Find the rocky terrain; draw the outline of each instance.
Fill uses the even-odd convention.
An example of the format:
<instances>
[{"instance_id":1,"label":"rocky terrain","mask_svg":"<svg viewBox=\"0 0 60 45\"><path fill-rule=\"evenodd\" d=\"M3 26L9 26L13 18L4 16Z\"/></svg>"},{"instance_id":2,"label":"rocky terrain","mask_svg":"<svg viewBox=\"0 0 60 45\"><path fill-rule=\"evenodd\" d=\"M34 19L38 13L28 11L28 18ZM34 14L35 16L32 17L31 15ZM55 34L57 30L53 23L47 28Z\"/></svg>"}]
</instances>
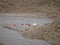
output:
<instances>
[{"instance_id":1,"label":"rocky terrain","mask_svg":"<svg viewBox=\"0 0 60 45\"><path fill-rule=\"evenodd\" d=\"M43 26L38 26L30 28L32 29L28 29L24 31L23 31L21 35L26 38L30 39L34 39L35 41L35 39L40 40L44 40L50 43L52 43L52 45L60 45L60 29L57 23L53 23L51 24L47 24Z\"/></svg>"},{"instance_id":2,"label":"rocky terrain","mask_svg":"<svg viewBox=\"0 0 60 45\"><path fill-rule=\"evenodd\" d=\"M53 10L54 12L54 9L58 9L56 10L60 11L60 7L59 3L60 5L60 0L0 0L0 12L4 12L2 13L7 12L12 12L10 11L15 12L26 12L24 11L29 12L40 12L44 11Z\"/></svg>"},{"instance_id":3,"label":"rocky terrain","mask_svg":"<svg viewBox=\"0 0 60 45\"><path fill-rule=\"evenodd\" d=\"M60 7L59 3L60 5L60 0L0 0L0 13L38 13L47 14L44 16L48 16L50 18L54 18L58 16L59 14L60 16ZM38 16L40 16L39 14Z\"/></svg>"},{"instance_id":4,"label":"rocky terrain","mask_svg":"<svg viewBox=\"0 0 60 45\"><path fill-rule=\"evenodd\" d=\"M38 18L40 18L41 16L44 16L53 19L56 21L56 23L58 24L58 27L57 30L54 31L51 29L49 30L51 32L49 34L50 37L49 38L47 37L47 34L44 33L46 36L44 36L44 37L47 37L49 40L55 41L56 43L54 43L54 45L60 45L59 42L60 40L59 39L60 39L59 35L60 36L60 33L59 33L60 31L59 30L60 30L60 0L0 0L0 16L3 16L1 15L1 12L2 14L8 13L7 16L9 13L16 13L16 16L18 13L22 13L25 14L26 17L31 16L32 17L32 15L28 15L28 14L31 14L31 13L36 13L36 15L33 15L34 16ZM33 32L35 31L37 33L37 31L36 30L40 31L40 27L38 29L36 28L36 29L31 29L30 31L27 31L27 32L25 31L25 32L23 32L25 34L25 36L29 37L26 35L29 32L29 35L32 36L30 35L30 32L31 34L34 34L32 33ZM47 25L48 26L48 29L49 29L49 25ZM36 38L40 39L40 38L37 37ZM37 15L37 13L40 13ZM44 41L46 38L44 38ZM52 34L54 34L54 36ZM58 34L59 36L57 36ZM56 35L57 37L55 37ZM38 35L38 36L40 36ZM51 36L53 36L51 37ZM43 38L43 37L41 39ZM26 14L25 13L26 13ZM27 14L27 15L26 14ZM5 15L6 16L6 15ZM24 15L23 15L24 16ZM20 16L21 17L21 16ZM51 27L51 26L50 27ZM54 27L54 26L53 26ZM45 27L46 28L46 27ZM50 30L51 30L51 31ZM58 31L57 31L58 30ZM42 31L43 32L43 31ZM45 31L46 32L46 31ZM48 32L48 31L47 31ZM53 32L52 31L53 31ZM26 33L25 32L26 32ZM40 32L39 32L40 33ZM37 35L37 34L36 34ZM42 35L43 36L43 35ZM55 38L54 37L55 37ZM57 38L58 37L58 38ZM53 39L53 40L52 39ZM56 40L55 40L56 39Z\"/></svg>"}]
</instances>

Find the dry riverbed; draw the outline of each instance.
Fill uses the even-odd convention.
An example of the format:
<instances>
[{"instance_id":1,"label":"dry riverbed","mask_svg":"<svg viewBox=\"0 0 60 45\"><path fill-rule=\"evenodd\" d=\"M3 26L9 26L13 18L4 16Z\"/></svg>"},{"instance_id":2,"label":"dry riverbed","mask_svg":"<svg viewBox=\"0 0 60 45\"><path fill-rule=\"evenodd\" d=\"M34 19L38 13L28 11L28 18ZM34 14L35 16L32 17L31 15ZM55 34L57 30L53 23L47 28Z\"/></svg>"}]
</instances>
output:
<instances>
[{"instance_id":1,"label":"dry riverbed","mask_svg":"<svg viewBox=\"0 0 60 45\"><path fill-rule=\"evenodd\" d=\"M54 16L50 18L55 20L55 23L49 24L48 24L41 26L32 27L31 29L27 29L22 31L18 31L21 29L17 30L21 35L23 38L31 39L36 40L34 39L39 40L44 40L48 42L53 44L54 45L60 45L59 41L60 43L60 20L59 22L60 16L59 18L60 15L54 18ZM25 18L26 18L26 14L24 15L23 13L22 16L19 14L17 16L13 14L14 15L9 14L11 15L5 14L0 15L2 16L2 19L6 19L4 18L6 17L7 20L9 16L10 17L11 17L12 20L14 16L15 17L18 18L18 19L22 17ZM33 16L28 15L27 18L31 17L32 19L34 17L35 19L39 19L39 17L36 17L36 13L35 16ZM16 28L12 28L11 26L11 29L8 25L7 29L8 28L11 30L16 30ZM48 17L49 19L49 16L45 17L44 16L40 16L40 18L47 18ZM0 20L2 21L4 20ZM33 15L33 14L32 13L32 15ZM5 16L5 15L6 15L7 16ZM8 22L9 22L9 21L8 20ZM5 26L5 28L6 28L6 27ZM27 36L27 34L28 34L28 35Z\"/></svg>"}]
</instances>

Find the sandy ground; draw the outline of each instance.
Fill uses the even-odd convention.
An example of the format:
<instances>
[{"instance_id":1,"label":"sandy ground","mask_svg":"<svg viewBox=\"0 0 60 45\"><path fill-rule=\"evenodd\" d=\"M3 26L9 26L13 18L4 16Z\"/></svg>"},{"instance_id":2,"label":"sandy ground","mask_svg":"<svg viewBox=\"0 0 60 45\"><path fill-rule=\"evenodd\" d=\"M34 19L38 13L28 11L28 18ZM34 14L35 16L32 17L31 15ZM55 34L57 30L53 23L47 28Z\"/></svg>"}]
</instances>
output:
<instances>
[{"instance_id":1,"label":"sandy ground","mask_svg":"<svg viewBox=\"0 0 60 45\"><path fill-rule=\"evenodd\" d=\"M2 45L4 44L0 42L0 45Z\"/></svg>"}]
</instances>

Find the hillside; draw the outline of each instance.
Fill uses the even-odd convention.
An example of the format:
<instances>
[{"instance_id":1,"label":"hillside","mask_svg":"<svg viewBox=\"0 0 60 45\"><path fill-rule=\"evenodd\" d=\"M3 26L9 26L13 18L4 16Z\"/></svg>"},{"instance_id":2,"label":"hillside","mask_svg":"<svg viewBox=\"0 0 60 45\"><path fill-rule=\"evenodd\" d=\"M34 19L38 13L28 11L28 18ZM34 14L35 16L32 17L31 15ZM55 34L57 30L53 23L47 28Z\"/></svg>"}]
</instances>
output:
<instances>
[{"instance_id":1,"label":"hillside","mask_svg":"<svg viewBox=\"0 0 60 45\"><path fill-rule=\"evenodd\" d=\"M45 13L47 17L52 18L56 18L59 14L60 16L60 7L59 3L60 5L60 0L0 0L0 13L42 13L44 15ZM39 14L38 16L40 16Z\"/></svg>"},{"instance_id":2,"label":"hillside","mask_svg":"<svg viewBox=\"0 0 60 45\"><path fill-rule=\"evenodd\" d=\"M0 0L0 12L33 12L31 13L36 12L41 12L50 10L50 11L54 10L53 11L57 10L60 11L60 7L59 3L60 5L60 0Z\"/></svg>"}]
</instances>

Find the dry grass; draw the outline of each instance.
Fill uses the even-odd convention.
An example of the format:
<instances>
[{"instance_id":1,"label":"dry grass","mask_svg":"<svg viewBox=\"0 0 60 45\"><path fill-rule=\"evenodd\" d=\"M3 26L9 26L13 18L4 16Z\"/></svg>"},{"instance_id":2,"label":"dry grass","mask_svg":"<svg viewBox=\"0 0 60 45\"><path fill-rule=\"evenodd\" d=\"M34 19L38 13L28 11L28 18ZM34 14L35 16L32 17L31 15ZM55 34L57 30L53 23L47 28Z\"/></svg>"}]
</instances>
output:
<instances>
[{"instance_id":1,"label":"dry grass","mask_svg":"<svg viewBox=\"0 0 60 45\"><path fill-rule=\"evenodd\" d=\"M0 0L0 11L1 13L5 13L10 12L8 13L13 12L18 12L16 13L20 12L18 13L24 12L29 13L27 12L31 13L30 12L32 13L37 12L37 13L42 12L46 13L44 12L52 10L50 11L52 11L56 10L55 11L57 10L60 11L60 0Z\"/></svg>"},{"instance_id":2,"label":"dry grass","mask_svg":"<svg viewBox=\"0 0 60 45\"><path fill-rule=\"evenodd\" d=\"M55 44L55 45L60 45L60 31L59 31L60 29L58 30L58 25L56 23L52 23L52 24L47 24L43 26L37 26L37 27L34 27L31 29L26 30L21 33L22 36L29 39L45 40L53 44ZM60 27L59 28L60 28Z\"/></svg>"},{"instance_id":3,"label":"dry grass","mask_svg":"<svg viewBox=\"0 0 60 45\"><path fill-rule=\"evenodd\" d=\"M52 18L56 18L59 14L60 16L60 0L0 0L0 13L43 13L35 16L38 18L42 15L46 17ZM27 14L26 16L28 16ZM34 15L33 14L33 16L34 16Z\"/></svg>"}]
</instances>

